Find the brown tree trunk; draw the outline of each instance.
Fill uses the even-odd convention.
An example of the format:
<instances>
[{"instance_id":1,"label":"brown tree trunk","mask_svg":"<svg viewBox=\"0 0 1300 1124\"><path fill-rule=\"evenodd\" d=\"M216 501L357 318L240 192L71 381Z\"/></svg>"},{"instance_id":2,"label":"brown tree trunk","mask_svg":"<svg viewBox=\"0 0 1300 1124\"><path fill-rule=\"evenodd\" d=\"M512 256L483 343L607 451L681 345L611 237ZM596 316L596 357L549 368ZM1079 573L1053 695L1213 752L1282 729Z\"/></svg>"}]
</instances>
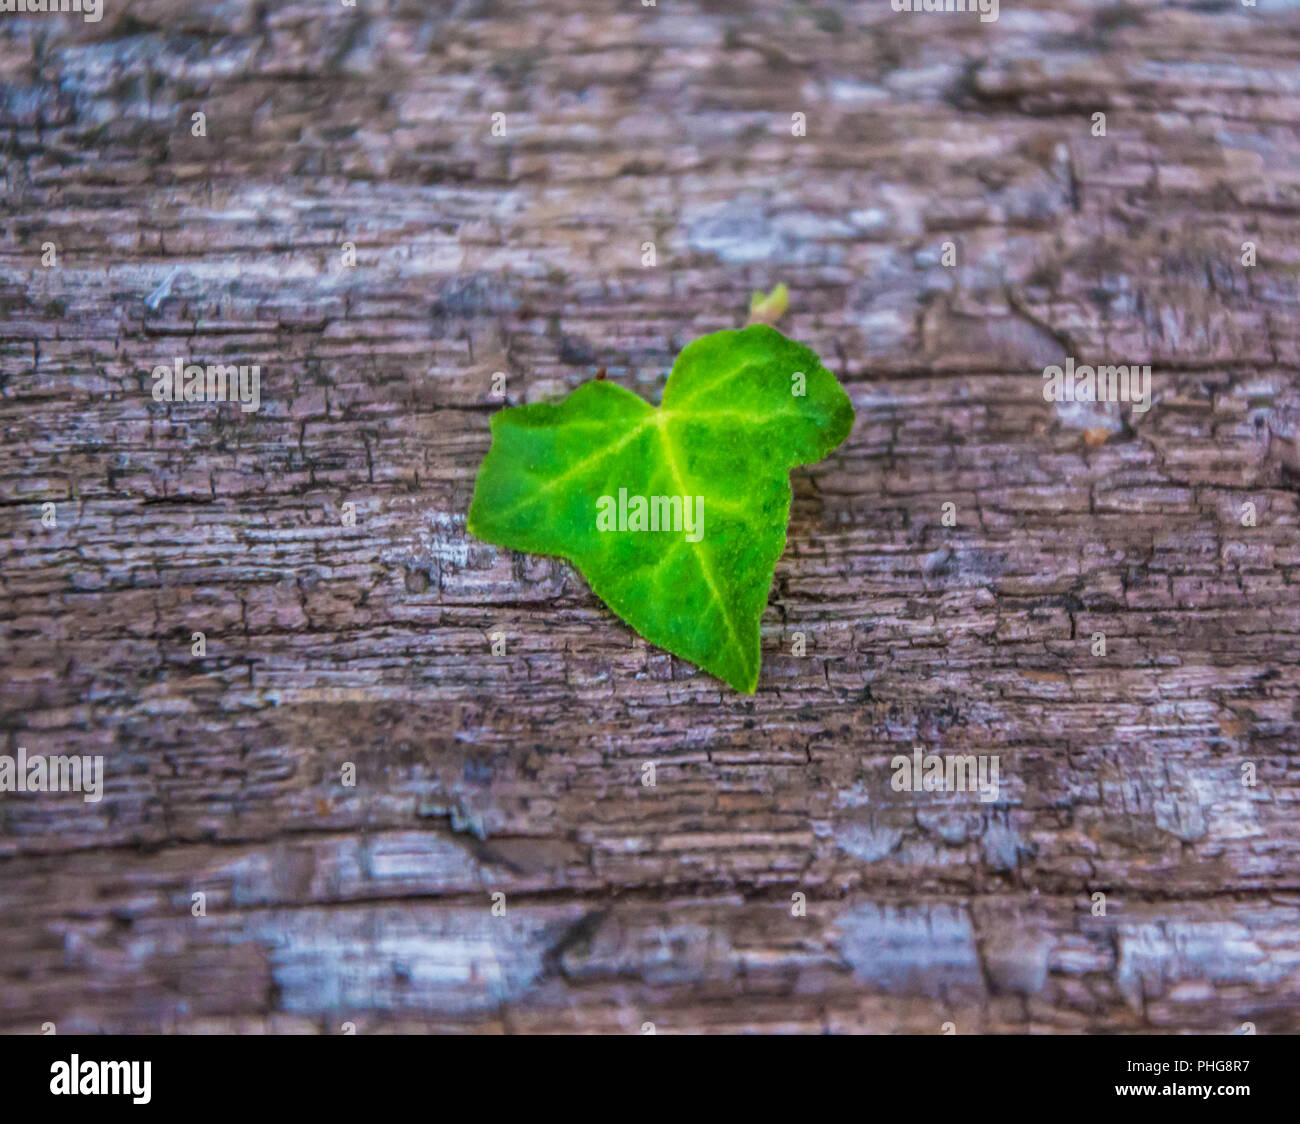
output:
<instances>
[{"instance_id":1,"label":"brown tree trunk","mask_svg":"<svg viewBox=\"0 0 1300 1124\"><path fill-rule=\"evenodd\" d=\"M995 24L965 14L895 14L888 4L464 2L198 6L162 0L106 6L102 23L39 15L0 22L0 413L1 753L103 755L104 796L0 794L0 1027L10 1030L308 1029L675 1030L1166 1031L1300 1028L1298 361L1300 12L1009 1ZM836 455L796 475L789 539L764 620L764 672L752 699L636 639L566 563L500 551L465 536L464 516L488 438L494 372L516 403L607 373L656 402L675 352L696 335L743 321L750 291L784 281L793 295L782 329L820 352L854 398L858 424ZM1151 409L1045 402L1042 368L1065 362L1151 365ZM174 361L260 365L261 407L153 401L151 370ZM894 791L892 758L914 749L998 758L1001 795Z\"/></svg>"}]
</instances>

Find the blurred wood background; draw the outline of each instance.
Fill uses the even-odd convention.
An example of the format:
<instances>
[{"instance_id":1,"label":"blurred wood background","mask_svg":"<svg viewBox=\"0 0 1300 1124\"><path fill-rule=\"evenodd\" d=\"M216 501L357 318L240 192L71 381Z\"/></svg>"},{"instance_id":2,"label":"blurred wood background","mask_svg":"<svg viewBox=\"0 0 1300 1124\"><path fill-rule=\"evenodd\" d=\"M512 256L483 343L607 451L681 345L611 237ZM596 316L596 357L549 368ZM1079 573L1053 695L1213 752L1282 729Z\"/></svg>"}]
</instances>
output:
<instances>
[{"instance_id":1,"label":"blurred wood background","mask_svg":"<svg viewBox=\"0 0 1300 1124\"><path fill-rule=\"evenodd\" d=\"M106 0L103 20L7 15L0 22L0 752L105 755L105 797L0 795L0 1028L121 1031L564 1030L941 1032L1271 1031L1300 1029L1300 596L1297 274L1300 256L1300 11L1286 4L1005 1L995 24L964 14L894 14L887 2L478 0L276 4ZM470 541L463 520L487 438L495 371L513 403L576 387L598 371L656 402L674 355L693 336L743 322L750 292L782 281L793 291L783 330L816 349L850 390L859 420L835 456L795 475L791 530L764 621L764 672L752 699L632 637L566 564ZM1041 369L1064 359L1153 365L1151 410L1044 402ZM1002 797L891 791L889 759L913 749L1000 756ZM153 401L151 369L175 360L260 364L262 407Z\"/></svg>"}]
</instances>

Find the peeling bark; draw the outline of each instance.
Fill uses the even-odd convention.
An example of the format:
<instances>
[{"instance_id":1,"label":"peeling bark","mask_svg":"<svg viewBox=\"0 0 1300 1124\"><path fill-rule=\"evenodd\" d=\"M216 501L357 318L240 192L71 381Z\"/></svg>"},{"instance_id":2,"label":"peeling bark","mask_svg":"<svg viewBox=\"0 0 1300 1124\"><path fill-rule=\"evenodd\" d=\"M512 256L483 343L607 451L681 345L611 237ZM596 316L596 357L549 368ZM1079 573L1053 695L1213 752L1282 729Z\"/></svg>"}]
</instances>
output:
<instances>
[{"instance_id":1,"label":"peeling bark","mask_svg":"<svg viewBox=\"0 0 1300 1124\"><path fill-rule=\"evenodd\" d=\"M497 3L216 5L107 2L101 24L41 16L0 22L0 419L0 753L104 755L105 797L0 795L0 1029L119 1030L484 1030L787 1030L1016 1032L1300 1030L1298 444L1300 12L1222 7L1007 2L998 23L870 5ZM633 637L562 561L514 555L466 538L463 519L488 438L494 372L517 402L606 376L656 401L675 353L695 335L743 322L751 293L780 282L793 294L782 329L821 353L856 402L856 430L833 457L795 475L791 525L766 616L759 694L750 699ZM1152 365L1153 408L1044 402L1042 367L1064 361ZM175 360L260 365L262 407L153 401L150 371ZM891 759L914 748L1000 758L1001 796L893 791Z\"/></svg>"}]
</instances>

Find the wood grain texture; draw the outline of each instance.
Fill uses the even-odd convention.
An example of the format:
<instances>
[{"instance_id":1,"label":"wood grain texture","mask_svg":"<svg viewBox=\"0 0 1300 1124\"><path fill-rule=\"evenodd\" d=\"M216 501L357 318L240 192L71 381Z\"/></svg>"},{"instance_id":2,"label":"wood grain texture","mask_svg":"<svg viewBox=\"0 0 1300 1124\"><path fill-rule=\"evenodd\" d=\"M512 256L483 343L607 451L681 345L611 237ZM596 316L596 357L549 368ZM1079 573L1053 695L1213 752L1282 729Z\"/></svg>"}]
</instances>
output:
<instances>
[{"instance_id":1,"label":"wood grain texture","mask_svg":"<svg viewBox=\"0 0 1300 1124\"><path fill-rule=\"evenodd\" d=\"M593 0L216 4L105 1L104 20L0 16L0 716L4 753L105 755L105 797L0 795L0 1030L72 1030L399 1031L709 1030L1038 1032L1300 1030L1300 543L1296 494L1300 471L1300 14L1292 5L1004 2L999 19L892 12L888 3ZM764 672L752 699L633 638L564 562L503 552L466 538L464 521L502 370L511 402L572 389L598 370L656 402L673 357L695 335L742 322L750 291L780 281L793 291L783 330L820 352L856 403L857 427L834 457L796 474L789 539L763 623ZM1151 410L1044 402L1041 370L1063 360L1153 365ZM1002 797L892 791L889 759L914 748L1000 756ZM150 369L174 361L260 364L262 407L154 402Z\"/></svg>"}]
</instances>

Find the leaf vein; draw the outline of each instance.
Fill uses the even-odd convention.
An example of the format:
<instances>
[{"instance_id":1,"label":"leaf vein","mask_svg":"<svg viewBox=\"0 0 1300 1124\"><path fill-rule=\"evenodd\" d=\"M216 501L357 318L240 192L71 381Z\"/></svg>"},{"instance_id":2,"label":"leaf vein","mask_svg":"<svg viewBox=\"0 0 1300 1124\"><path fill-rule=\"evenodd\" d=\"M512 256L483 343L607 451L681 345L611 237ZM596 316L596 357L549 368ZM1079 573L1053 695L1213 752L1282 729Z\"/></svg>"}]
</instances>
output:
<instances>
[{"instance_id":1,"label":"leaf vein","mask_svg":"<svg viewBox=\"0 0 1300 1124\"><path fill-rule=\"evenodd\" d=\"M761 359L748 361L725 372L718 378L695 388L681 401L680 406L684 406L699 399L702 394L716 389L750 369L764 365L767 360Z\"/></svg>"},{"instance_id":2,"label":"leaf vein","mask_svg":"<svg viewBox=\"0 0 1300 1124\"><path fill-rule=\"evenodd\" d=\"M650 414L648 418L626 433L622 439L611 445L605 446L576 464L558 476L539 486L520 502L497 514L498 520L504 520L533 503L541 496L547 494L591 465L611 457L628 444L651 424L654 415Z\"/></svg>"},{"instance_id":3,"label":"leaf vein","mask_svg":"<svg viewBox=\"0 0 1300 1124\"><path fill-rule=\"evenodd\" d=\"M692 544L694 548L690 553L695 558L707 585L717 604L721 618L746 667L749 665L748 653L741 641L727 608L728 602L717 585L710 563L709 556L702 541ZM667 426L668 416L663 414L663 420L658 424L668 466L679 494L685 497L686 488Z\"/></svg>"}]
</instances>

